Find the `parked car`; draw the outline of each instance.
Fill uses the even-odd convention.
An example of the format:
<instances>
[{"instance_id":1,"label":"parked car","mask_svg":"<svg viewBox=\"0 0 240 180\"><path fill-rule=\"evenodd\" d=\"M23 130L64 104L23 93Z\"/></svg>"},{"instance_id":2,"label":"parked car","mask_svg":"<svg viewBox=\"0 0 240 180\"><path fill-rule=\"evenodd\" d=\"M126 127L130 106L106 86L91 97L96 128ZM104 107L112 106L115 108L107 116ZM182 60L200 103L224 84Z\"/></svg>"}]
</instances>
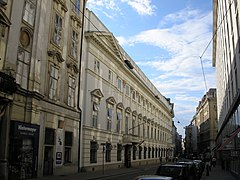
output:
<instances>
[{"instance_id":1,"label":"parked car","mask_svg":"<svg viewBox=\"0 0 240 180\"><path fill-rule=\"evenodd\" d=\"M183 162L178 162L175 164L182 165L186 165L188 167L189 179L192 180L199 180L201 175L201 172L193 161L181 161Z\"/></svg>"},{"instance_id":2,"label":"parked car","mask_svg":"<svg viewBox=\"0 0 240 180\"><path fill-rule=\"evenodd\" d=\"M136 177L132 180L172 180L172 177L161 176L155 175L142 175L137 177Z\"/></svg>"},{"instance_id":3,"label":"parked car","mask_svg":"<svg viewBox=\"0 0 240 180\"><path fill-rule=\"evenodd\" d=\"M187 165L181 164L162 164L164 165L160 165L157 170L156 175L171 177L172 177L173 180L193 180L190 178L190 174L189 167Z\"/></svg>"}]
</instances>

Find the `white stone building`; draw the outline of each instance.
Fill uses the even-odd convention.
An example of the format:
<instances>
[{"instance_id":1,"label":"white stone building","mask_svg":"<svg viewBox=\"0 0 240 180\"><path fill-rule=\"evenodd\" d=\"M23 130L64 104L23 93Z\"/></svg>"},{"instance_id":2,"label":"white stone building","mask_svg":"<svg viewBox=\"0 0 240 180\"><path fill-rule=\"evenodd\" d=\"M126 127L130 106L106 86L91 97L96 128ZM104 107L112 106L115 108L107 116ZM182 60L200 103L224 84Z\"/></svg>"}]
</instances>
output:
<instances>
[{"instance_id":1,"label":"white stone building","mask_svg":"<svg viewBox=\"0 0 240 180\"><path fill-rule=\"evenodd\" d=\"M85 24L85 35L86 41L84 41L83 58L84 62L82 75L83 97L82 101L83 105L82 130L82 166L84 170L91 171L99 170L103 168L114 168L136 166L154 163L158 163L161 156L163 160L171 158L173 154L172 131L173 105L170 101L162 95L121 47L114 36L96 16L93 12L87 11L86 15L88 19Z\"/></svg>"}]
</instances>

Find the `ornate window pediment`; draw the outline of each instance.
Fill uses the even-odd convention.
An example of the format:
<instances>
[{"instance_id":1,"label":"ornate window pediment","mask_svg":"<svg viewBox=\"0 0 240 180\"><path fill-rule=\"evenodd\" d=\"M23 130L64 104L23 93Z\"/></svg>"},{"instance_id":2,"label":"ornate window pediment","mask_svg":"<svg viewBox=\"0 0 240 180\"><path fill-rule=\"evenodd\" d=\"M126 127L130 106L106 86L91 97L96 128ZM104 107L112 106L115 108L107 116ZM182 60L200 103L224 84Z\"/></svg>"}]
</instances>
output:
<instances>
[{"instance_id":1,"label":"ornate window pediment","mask_svg":"<svg viewBox=\"0 0 240 180\"><path fill-rule=\"evenodd\" d=\"M100 89L96 89L92 91L91 90L91 95L99 98L100 100L103 96L104 98L103 94Z\"/></svg>"},{"instance_id":2,"label":"ornate window pediment","mask_svg":"<svg viewBox=\"0 0 240 180\"><path fill-rule=\"evenodd\" d=\"M69 69L73 71L73 72L77 74L79 72L78 68L76 64L72 62L70 62L66 64Z\"/></svg>"},{"instance_id":3,"label":"ornate window pediment","mask_svg":"<svg viewBox=\"0 0 240 180\"><path fill-rule=\"evenodd\" d=\"M131 111L131 108L129 107L128 107L124 110L128 113L132 112Z\"/></svg>"},{"instance_id":4,"label":"ornate window pediment","mask_svg":"<svg viewBox=\"0 0 240 180\"><path fill-rule=\"evenodd\" d=\"M56 50L52 50L51 52L50 49L47 53L49 54L47 55L53 58L56 58L59 63L65 62L64 61L64 60L60 52Z\"/></svg>"},{"instance_id":5,"label":"ornate window pediment","mask_svg":"<svg viewBox=\"0 0 240 180\"><path fill-rule=\"evenodd\" d=\"M123 109L124 109L123 103L118 103L117 106L117 108L122 110Z\"/></svg>"},{"instance_id":6,"label":"ornate window pediment","mask_svg":"<svg viewBox=\"0 0 240 180\"><path fill-rule=\"evenodd\" d=\"M115 97L108 97L110 98L106 99L106 102L112 104L112 105L116 104L116 102L114 98Z\"/></svg>"},{"instance_id":7,"label":"ornate window pediment","mask_svg":"<svg viewBox=\"0 0 240 180\"><path fill-rule=\"evenodd\" d=\"M132 114L135 116L137 116L137 111L133 111Z\"/></svg>"}]
</instances>

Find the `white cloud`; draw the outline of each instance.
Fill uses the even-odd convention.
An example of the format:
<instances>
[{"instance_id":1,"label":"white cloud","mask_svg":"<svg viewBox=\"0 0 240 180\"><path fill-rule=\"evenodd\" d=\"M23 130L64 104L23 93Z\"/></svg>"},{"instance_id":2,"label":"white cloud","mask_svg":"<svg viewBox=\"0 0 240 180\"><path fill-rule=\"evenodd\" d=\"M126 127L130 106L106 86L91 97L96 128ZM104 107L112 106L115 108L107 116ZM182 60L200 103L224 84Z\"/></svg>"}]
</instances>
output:
<instances>
[{"instance_id":1,"label":"white cloud","mask_svg":"<svg viewBox=\"0 0 240 180\"><path fill-rule=\"evenodd\" d=\"M120 1L125 2L131 6L132 8L136 10L138 14L143 15L153 15L154 13L154 9L157 7L151 4L151 0L122 0Z\"/></svg>"}]
</instances>

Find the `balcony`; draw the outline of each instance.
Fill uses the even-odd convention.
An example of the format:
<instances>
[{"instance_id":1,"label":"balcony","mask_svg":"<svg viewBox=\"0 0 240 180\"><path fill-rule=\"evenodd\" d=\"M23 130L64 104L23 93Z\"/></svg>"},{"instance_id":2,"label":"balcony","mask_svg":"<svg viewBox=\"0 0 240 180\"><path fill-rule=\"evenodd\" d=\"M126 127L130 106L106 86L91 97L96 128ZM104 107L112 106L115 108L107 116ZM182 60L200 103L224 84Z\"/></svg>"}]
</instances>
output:
<instances>
[{"instance_id":1,"label":"balcony","mask_svg":"<svg viewBox=\"0 0 240 180\"><path fill-rule=\"evenodd\" d=\"M11 95L15 92L16 92L17 88L17 85L15 81L15 78L3 72L0 72L0 92L1 92Z\"/></svg>"}]
</instances>

